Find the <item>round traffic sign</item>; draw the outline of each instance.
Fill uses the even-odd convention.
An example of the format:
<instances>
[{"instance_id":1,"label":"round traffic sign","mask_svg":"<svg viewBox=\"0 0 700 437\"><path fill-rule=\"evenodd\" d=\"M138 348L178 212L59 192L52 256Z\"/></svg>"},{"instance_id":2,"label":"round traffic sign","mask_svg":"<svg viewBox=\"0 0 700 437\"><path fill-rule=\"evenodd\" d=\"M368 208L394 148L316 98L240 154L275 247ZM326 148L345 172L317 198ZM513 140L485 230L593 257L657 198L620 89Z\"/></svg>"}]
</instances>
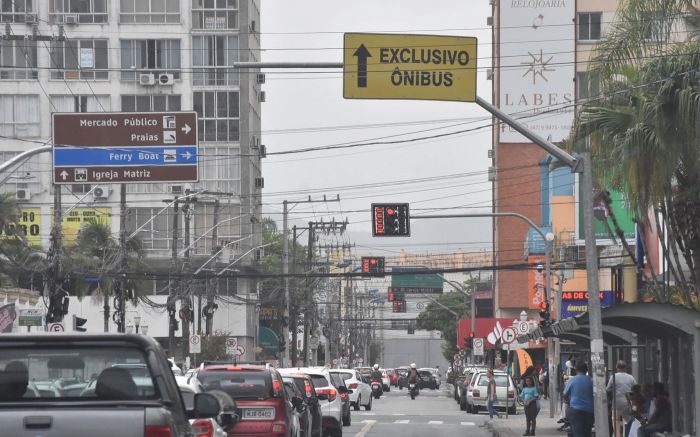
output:
<instances>
[{"instance_id":1,"label":"round traffic sign","mask_svg":"<svg viewBox=\"0 0 700 437\"><path fill-rule=\"evenodd\" d=\"M191 335L189 339L190 344L195 345L200 343L200 339L201 339L199 335Z\"/></svg>"},{"instance_id":2,"label":"round traffic sign","mask_svg":"<svg viewBox=\"0 0 700 437\"><path fill-rule=\"evenodd\" d=\"M514 342L517 336L516 328L508 327L503 330L501 338L502 342L506 344L509 344Z\"/></svg>"},{"instance_id":3,"label":"round traffic sign","mask_svg":"<svg viewBox=\"0 0 700 437\"><path fill-rule=\"evenodd\" d=\"M237 345L237 338L235 337L228 337L226 340L226 347L231 348L235 348Z\"/></svg>"},{"instance_id":4,"label":"round traffic sign","mask_svg":"<svg viewBox=\"0 0 700 437\"><path fill-rule=\"evenodd\" d=\"M64 327L62 323L51 323L50 325L49 323L48 330L51 332L63 332L65 331Z\"/></svg>"},{"instance_id":5,"label":"round traffic sign","mask_svg":"<svg viewBox=\"0 0 700 437\"><path fill-rule=\"evenodd\" d=\"M245 347L242 345L237 345L235 348L233 355L237 356L241 356L245 354Z\"/></svg>"},{"instance_id":6,"label":"round traffic sign","mask_svg":"<svg viewBox=\"0 0 700 437\"><path fill-rule=\"evenodd\" d=\"M479 349L483 348L484 344L483 343L483 339L481 338L474 338L473 341L473 346L475 349Z\"/></svg>"},{"instance_id":7,"label":"round traffic sign","mask_svg":"<svg viewBox=\"0 0 700 437\"><path fill-rule=\"evenodd\" d=\"M528 334L529 332L530 327L529 322L525 321L519 321L517 325L517 330L520 335Z\"/></svg>"}]
</instances>

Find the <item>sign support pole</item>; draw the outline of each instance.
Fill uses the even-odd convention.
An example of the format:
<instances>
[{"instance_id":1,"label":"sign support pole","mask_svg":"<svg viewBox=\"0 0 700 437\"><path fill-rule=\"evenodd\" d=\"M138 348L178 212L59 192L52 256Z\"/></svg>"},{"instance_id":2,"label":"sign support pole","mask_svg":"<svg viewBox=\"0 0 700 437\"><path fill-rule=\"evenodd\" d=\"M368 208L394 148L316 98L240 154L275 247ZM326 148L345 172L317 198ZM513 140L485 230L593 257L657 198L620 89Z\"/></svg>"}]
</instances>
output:
<instances>
[{"instance_id":1,"label":"sign support pole","mask_svg":"<svg viewBox=\"0 0 700 437\"><path fill-rule=\"evenodd\" d=\"M128 262L126 254L127 249L126 226L126 217L127 213L126 208L126 184L122 183L120 187L120 269L121 279L119 289L119 293L117 297L119 303L118 312L118 332L125 333L125 311L125 299L127 291L126 271L128 270Z\"/></svg>"}]
</instances>

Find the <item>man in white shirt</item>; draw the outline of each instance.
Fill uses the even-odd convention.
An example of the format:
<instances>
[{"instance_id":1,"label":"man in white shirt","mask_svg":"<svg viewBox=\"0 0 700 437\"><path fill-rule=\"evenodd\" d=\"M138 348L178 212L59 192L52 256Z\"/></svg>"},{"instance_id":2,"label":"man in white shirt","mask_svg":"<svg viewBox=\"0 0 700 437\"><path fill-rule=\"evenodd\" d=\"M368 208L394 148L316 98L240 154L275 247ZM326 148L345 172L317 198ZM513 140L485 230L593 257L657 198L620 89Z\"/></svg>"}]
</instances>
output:
<instances>
[{"instance_id":1,"label":"man in white shirt","mask_svg":"<svg viewBox=\"0 0 700 437\"><path fill-rule=\"evenodd\" d=\"M613 393L614 399L614 429L616 437L625 437L624 428L625 424L631 420L631 409L627 395L637 383L634 377L626 372L626 364L624 360L619 360L616 367L617 372L609 379L606 390Z\"/></svg>"}]
</instances>

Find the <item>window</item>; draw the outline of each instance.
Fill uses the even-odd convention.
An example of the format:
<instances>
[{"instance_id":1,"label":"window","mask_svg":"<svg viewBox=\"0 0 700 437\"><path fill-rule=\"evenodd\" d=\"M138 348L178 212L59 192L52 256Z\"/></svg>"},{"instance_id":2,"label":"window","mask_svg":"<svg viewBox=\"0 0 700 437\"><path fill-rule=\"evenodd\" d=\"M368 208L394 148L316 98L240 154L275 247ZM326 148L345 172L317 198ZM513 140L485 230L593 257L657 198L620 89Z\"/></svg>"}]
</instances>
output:
<instances>
[{"instance_id":1,"label":"window","mask_svg":"<svg viewBox=\"0 0 700 437\"><path fill-rule=\"evenodd\" d=\"M0 95L0 135L19 138L30 137L36 137L40 135L40 122L39 99L39 95Z\"/></svg>"},{"instance_id":2,"label":"window","mask_svg":"<svg viewBox=\"0 0 700 437\"><path fill-rule=\"evenodd\" d=\"M180 4L179 0L120 0L120 23L180 23Z\"/></svg>"},{"instance_id":3,"label":"window","mask_svg":"<svg viewBox=\"0 0 700 437\"><path fill-rule=\"evenodd\" d=\"M107 0L50 0L50 8L49 17L51 23L106 23L108 20L107 7Z\"/></svg>"},{"instance_id":4,"label":"window","mask_svg":"<svg viewBox=\"0 0 700 437\"><path fill-rule=\"evenodd\" d=\"M578 96L579 100L583 100L599 96L600 92L600 86L599 79L597 75L592 75L587 72L580 72L576 74L576 79L578 90Z\"/></svg>"},{"instance_id":5,"label":"window","mask_svg":"<svg viewBox=\"0 0 700 437\"><path fill-rule=\"evenodd\" d=\"M602 13L596 12L598 13L578 13L578 37L579 41L588 41L599 40L601 37L601 23Z\"/></svg>"},{"instance_id":6,"label":"window","mask_svg":"<svg viewBox=\"0 0 700 437\"><path fill-rule=\"evenodd\" d=\"M97 96L91 95L51 95L51 108L52 112L105 112L110 110L109 97L108 95Z\"/></svg>"},{"instance_id":7,"label":"window","mask_svg":"<svg viewBox=\"0 0 700 437\"><path fill-rule=\"evenodd\" d=\"M136 234L141 238L143 250L163 250L167 249L171 246L173 213L173 209L169 208L161 213L162 208L153 208L143 207L141 208L129 208L127 215L127 229L130 234L142 226L144 227ZM179 228L184 230L182 218L183 214L179 214Z\"/></svg>"},{"instance_id":8,"label":"window","mask_svg":"<svg viewBox=\"0 0 700 437\"><path fill-rule=\"evenodd\" d=\"M239 48L237 36L221 36L208 35L204 36L193 36L193 43L192 51L193 61L193 85L198 86L229 85L238 85L239 81L239 76L237 70L232 68L233 64L239 60Z\"/></svg>"},{"instance_id":9,"label":"window","mask_svg":"<svg viewBox=\"0 0 700 437\"><path fill-rule=\"evenodd\" d=\"M8 80L26 80L38 78L37 61L37 46L35 41L28 40L18 41L0 40L0 79Z\"/></svg>"},{"instance_id":10,"label":"window","mask_svg":"<svg viewBox=\"0 0 700 437\"><path fill-rule=\"evenodd\" d=\"M99 40L82 39L78 40L67 40L63 42L55 42L52 48L52 66L51 79L77 80L90 79L108 79L108 55L107 40Z\"/></svg>"},{"instance_id":11,"label":"window","mask_svg":"<svg viewBox=\"0 0 700 437\"><path fill-rule=\"evenodd\" d=\"M126 112L158 112L181 111L181 95L123 95L121 98L121 111Z\"/></svg>"},{"instance_id":12,"label":"window","mask_svg":"<svg viewBox=\"0 0 700 437\"><path fill-rule=\"evenodd\" d=\"M163 73L169 73L173 74L175 79L180 79L180 40L160 40L151 39L147 40L121 40L121 80L126 81L138 80L138 73L148 72L156 74Z\"/></svg>"},{"instance_id":13,"label":"window","mask_svg":"<svg viewBox=\"0 0 700 437\"><path fill-rule=\"evenodd\" d=\"M218 191L239 193L240 171L240 149L236 147L218 147L204 146L200 145L199 150L199 163L200 183L204 189L211 191Z\"/></svg>"},{"instance_id":14,"label":"window","mask_svg":"<svg viewBox=\"0 0 700 437\"><path fill-rule=\"evenodd\" d=\"M227 92L220 92L211 91L207 92L195 92L193 106L198 115L199 122L199 141L239 141L239 94L237 91Z\"/></svg>"},{"instance_id":15,"label":"window","mask_svg":"<svg viewBox=\"0 0 700 437\"><path fill-rule=\"evenodd\" d=\"M238 29L239 25L238 20L238 0L193 0L192 5L192 25L193 29Z\"/></svg>"},{"instance_id":16,"label":"window","mask_svg":"<svg viewBox=\"0 0 700 437\"><path fill-rule=\"evenodd\" d=\"M23 23L32 20L29 22L35 22L34 17L30 16L28 21L26 15L34 13L33 0L0 0L0 22L5 23Z\"/></svg>"},{"instance_id":17,"label":"window","mask_svg":"<svg viewBox=\"0 0 700 437\"><path fill-rule=\"evenodd\" d=\"M71 192L75 194L85 194L89 193L92 187L90 184L75 184L71 185Z\"/></svg>"}]
</instances>

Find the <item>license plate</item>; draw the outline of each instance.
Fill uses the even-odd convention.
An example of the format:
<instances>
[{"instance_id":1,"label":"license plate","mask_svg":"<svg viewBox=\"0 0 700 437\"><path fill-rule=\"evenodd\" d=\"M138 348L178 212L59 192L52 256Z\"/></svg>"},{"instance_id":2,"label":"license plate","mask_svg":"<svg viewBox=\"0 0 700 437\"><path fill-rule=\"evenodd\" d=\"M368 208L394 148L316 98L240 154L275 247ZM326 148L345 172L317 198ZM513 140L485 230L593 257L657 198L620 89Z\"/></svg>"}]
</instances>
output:
<instances>
[{"instance_id":1,"label":"license plate","mask_svg":"<svg viewBox=\"0 0 700 437\"><path fill-rule=\"evenodd\" d=\"M274 419L274 408L246 408L242 410L242 418L245 420L270 420Z\"/></svg>"}]
</instances>

